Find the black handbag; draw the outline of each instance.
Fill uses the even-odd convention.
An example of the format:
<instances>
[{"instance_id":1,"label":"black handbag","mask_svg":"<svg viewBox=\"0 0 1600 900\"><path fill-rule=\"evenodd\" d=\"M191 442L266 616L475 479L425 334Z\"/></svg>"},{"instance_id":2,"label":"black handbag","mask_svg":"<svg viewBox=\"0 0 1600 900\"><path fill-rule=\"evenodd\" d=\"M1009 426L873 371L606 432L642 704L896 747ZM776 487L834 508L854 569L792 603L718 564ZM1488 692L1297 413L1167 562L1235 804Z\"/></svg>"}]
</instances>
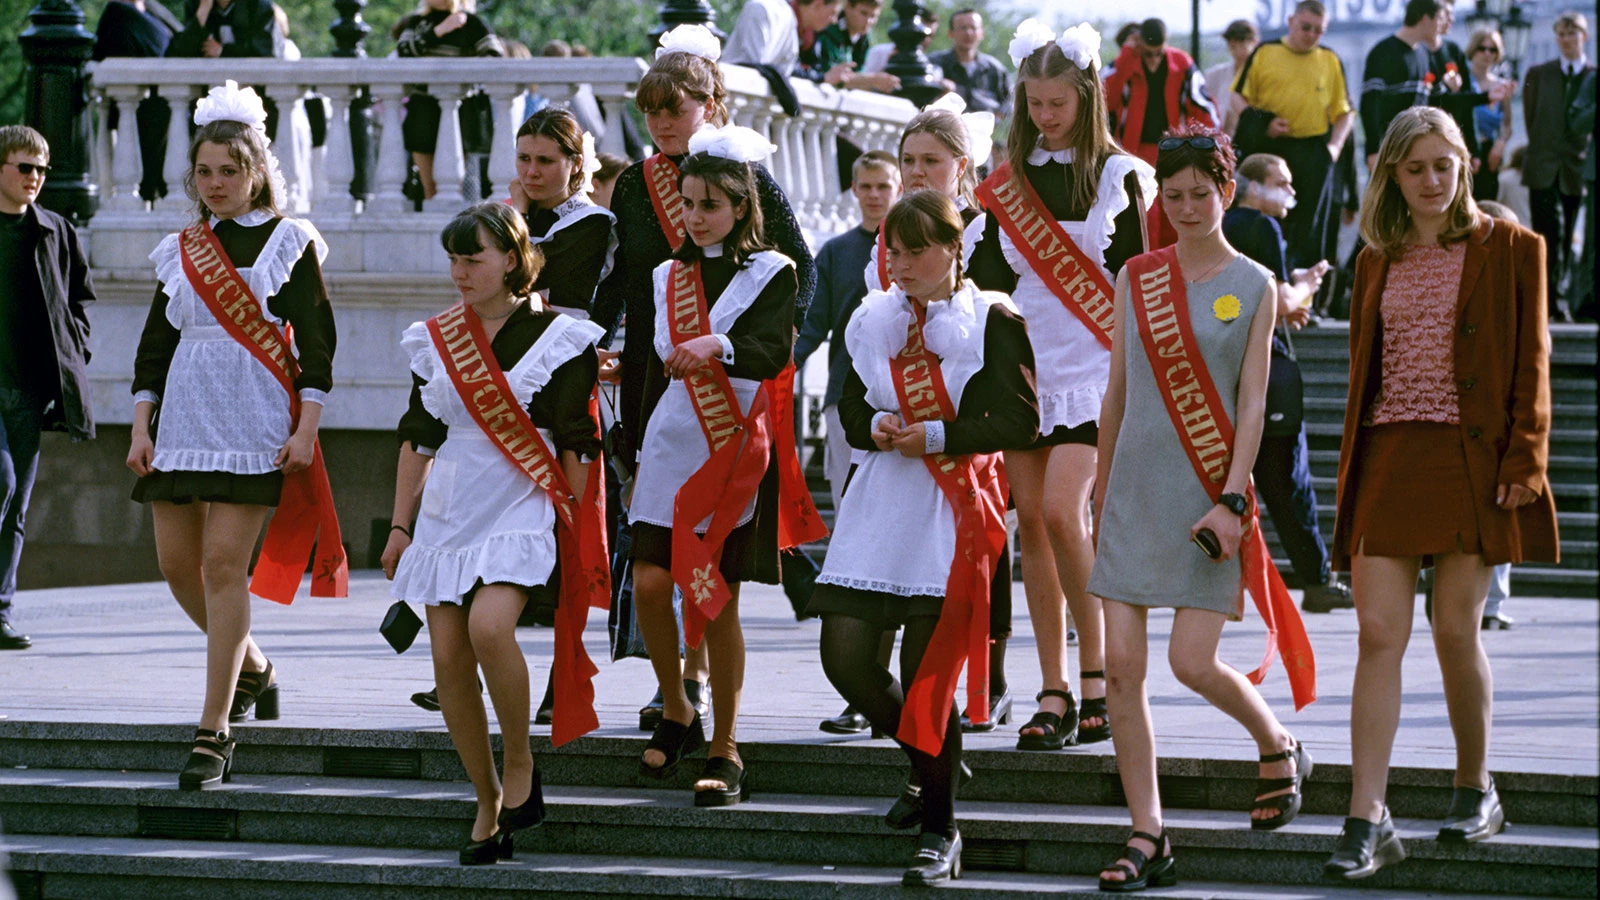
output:
<instances>
[{"instance_id":1,"label":"black handbag","mask_svg":"<svg viewBox=\"0 0 1600 900\"><path fill-rule=\"evenodd\" d=\"M1284 327L1281 337L1275 335L1270 358L1263 435L1271 437L1291 437L1299 434L1304 418L1302 373L1293 352L1287 329Z\"/></svg>"},{"instance_id":2,"label":"black handbag","mask_svg":"<svg viewBox=\"0 0 1600 900\"><path fill-rule=\"evenodd\" d=\"M1277 117L1270 111L1255 107L1248 107L1241 113L1234 135L1234 145L1241 160L1252 153L1264 151L1270 139L1268 132L1269 125Z\"/></svg>"},{"instance_id":3,"label":"black handbag","mask_svg":"<svg viewBox=\"0 0 1600 900\"><path fill-rule=\"evenodd\" d=\"M387 611L379 630L383 637L397 653L403 653L412 645L422 625L422 621L405 601L397 600Z\"/></svg>"}]
</instances>

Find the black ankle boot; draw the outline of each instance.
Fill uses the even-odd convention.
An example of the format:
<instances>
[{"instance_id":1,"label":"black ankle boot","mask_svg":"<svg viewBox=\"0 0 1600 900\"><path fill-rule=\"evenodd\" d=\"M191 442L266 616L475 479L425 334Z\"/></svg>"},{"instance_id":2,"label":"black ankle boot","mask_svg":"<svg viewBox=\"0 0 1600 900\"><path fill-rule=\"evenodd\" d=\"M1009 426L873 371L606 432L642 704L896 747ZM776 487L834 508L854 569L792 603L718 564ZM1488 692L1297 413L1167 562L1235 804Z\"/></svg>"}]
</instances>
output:
<instances>
[{"instance_id":1,"label":"black ankle boot","mask_svg":"<svg viewBox=\"0 0 1600 900\"><path fill-rule=\"evenodd\" d=\"M500 830L508 836L514 832L539 826L545 818L545 807L542 791L541 777L537 765L532 772L531 783L531 791L526 801L516 808L503 808L499 814L497 823Z\"/></svg>"},{"instance_id":2,"label":"black ankle boot","mask_svg":"<svg viewBox=\"0 0 1600 900\"><path fill-rule=\"evenodd\" d=\"M954 837L949 840L937 833L923 833L919 841L919 847L910 865L903 875L902 884L906 886L926 886L960 878L962 841L958 830Z\"/></svg>"},{"instance_id":3,"label":"black ankle boot","mask_svg":"<svg viewBox=\"0 0 1600 900\"><path fill-rule=\"evenodd\" d=\"M228 733L196 728L193 750L180 773L179 784L180 790L187 791L206 790L231 781L232 756L237 743Z\"/></svg>"},{"instance_id":4,"label":"black ankle boot","mask_svg":"<svg viewBox=\"0 0 1600 900\"><path fill-rule=\"evenodd\" d=\"M1492 778L1486 791L1463 787L1455 787L1450 806L1438 836L1439 842L1476 842L1486 840L1503 830L1505 825L1505 814Z\"/></svg>"},{"instance_id":5,"label":"black ankle boot","mask_svg":"<svg viewBox=\"0 0 1600 900\"><path fill-rule=\"evenodd\" d=\"M1378 824L1354 817L1347 817L1334 852L1324 867L1324 874L1330 878L1348 881L1360 880L1371 876L1384 866L1402 861L1406 857L1406 853L1396 833L1389 813L1386 809Z\"/></svg>"}]
</instances>

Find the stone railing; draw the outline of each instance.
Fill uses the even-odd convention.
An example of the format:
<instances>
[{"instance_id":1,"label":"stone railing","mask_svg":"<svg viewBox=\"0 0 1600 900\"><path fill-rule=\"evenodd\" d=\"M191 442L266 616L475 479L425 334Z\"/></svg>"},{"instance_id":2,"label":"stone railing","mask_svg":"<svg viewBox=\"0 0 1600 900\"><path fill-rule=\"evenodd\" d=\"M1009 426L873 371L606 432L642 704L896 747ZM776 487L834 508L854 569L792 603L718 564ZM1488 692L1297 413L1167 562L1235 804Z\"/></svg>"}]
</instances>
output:
<instances>
[{"instance_id":1,"label":"stone railing","mask_svg":"<svg viewBox=\"0 0 1600 900\"><path fill-rule=\"evenodd\" d=\"M494 196L502 196L514 176L513 101L531 83L554 101L588 89L613 118L626 108L647 66L637 59L331 59L249 60L111 59L95 65L89 87L98 106L93 174L99 190L99 209L83 230L100 299L90 310L93 327L92 400L102 422L127 422L133 355L155 285L148 254L162 237L189 222L194 208L181 188L189 143L190 103L225 78L258 87L280 110L274 146L287 180L294 213L312 220L331 247L323 270L337 310L340 336L335 375L338 396L323 419L327 428L391 428L404 407L409 374L397 338L404 326L437 311L453 298L437 236L445 218L464 206L465 156L453 116L470 90L485 91L494 110L495 136L487 167ZM724 68L734 122L760 130L779 148L769 165L814 245L851 225L855 202L841 189L836 139L844 134L864 149L891 148L916 109L905 99L794 83L803 109L798 119L784 115L758 72L730 65ZM418 212L401 192L409 163L401 132L406 85L425 85L445 110L435 158L438 194ZM183 111L169 122L162 172L169 193L152 205L137 194L144 175L134 110L152 92L166 99L183 98ZM369 177L370 198L354 198L355 159L348 122L353 101L371 96L377 161ZM327 98L327 140L302 160L305 141L290 140L291 110L313 94ZM623 155L621 128L613 124L598 141L600 149ZM109 101L121 110L115 132L104 126Z\"/></svg>"}]
</instances>

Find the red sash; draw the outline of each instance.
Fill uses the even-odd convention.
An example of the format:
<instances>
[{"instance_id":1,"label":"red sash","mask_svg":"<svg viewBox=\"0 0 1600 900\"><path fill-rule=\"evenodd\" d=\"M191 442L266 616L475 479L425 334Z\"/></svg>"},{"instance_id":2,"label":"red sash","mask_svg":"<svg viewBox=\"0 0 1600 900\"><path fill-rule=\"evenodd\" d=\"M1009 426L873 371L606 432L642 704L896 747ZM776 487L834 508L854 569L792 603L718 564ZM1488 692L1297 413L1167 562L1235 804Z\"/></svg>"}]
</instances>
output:
<instances>
[{"instance_id":1,"label":"red sash","mask_svg":"<svg viewBox=\"0 0 1600 900\"><path fill-rule=\"evenodd\" d=\"M683 382L710 450L710 458L679 489L674 498L672 566L674 581L684 593L684 636L689 646L698 646L707 623L719 615L731 595L719 567L722 546L763 479L772 450L777 447L779 472L778 532L780 549L824 537L826 529L812 504L794 446L792 405L794 370L792 364L758 390L747 415L742 415L730 380L721 362L715 361L692 372ZM699 263L674 262L669 275L667 300L673 346L710 334L708 308ZM695 533L695 526L709 515L712 520L704 537Z\"/></svg>"},{"instance_id":2,"label":"red sash","mask_svg":"<svg viewBox=\"0 0 1600 900\"><path fill-rule=\"evenodd\" d=\"M1186 291L1174 248L1165 248L1135 257L1127 263L1133 315L1146 355L1155 371L1156 382L1181 442L1205 490L1214 501L1221 497L1229 467L1235 434L1195 339L1190 319ZM1299 613L1271 559L1261 528L1252 486L1249 532L1243 540L1239 557L1245 585L1267 627L1268 639L1262 664L1247 676L1252 683L1261 683L1276 653L1282 652L1297 711L1316 699L1314 656Z\"/></svg>"},{"instance_id":3,"label":"red sash","mask_svg":"<svg viewBox=\"0 0 1600 900\"><path fill-rule=\"evenodd\" d=\"M905 710L896 738L931 755L938 755L943 744L951 706L963 664L968 665L968 713L974 722L988 721L989 590L995 567L1006 538L1005 517L1007 486L1000 454L954 455L939 453L923 456L929 472L954 511L956 543L939 620L913 680L906 690ZM957 411L948 394L937 357L925 347L923 332L926 309L914 303L905 347L890 360L897 394L906 423L954 419Z\"/></svg>"},{"instance_id":4,"label":"red sash","mask_svg":"<svg viewBox=\"0 0 1600 900\"><path fill-rule=\"evenodd\" d=\"M552 743L557 747L598 728L592 679L599 671L586 652L581 639L590 607L608 609L611 590L604 507L603 458L590 462L582 501L574 496L558 459L516 398L494 356L479 317L466 305L458 304L426 322L430 337L458 396L482 432L491 439L508 461L547 494L557 514L556 532L561 581L554 641ZM591 417L596 412L591 398Z\"/></svg>"},{"instance_id":5,"label":"red sash","mask_svg":"<svg viewBox=\"0 0 1600 900\"><path fill-rule=\"evenodd\" d=\"M319 439L314 445L310 467L285 476L280 502L270 522L249 588L251 593L286 605L291 603L313 554L311 595L315 597L347 597L348 566ZM217 322L271 372L288 395L292 431L300 419L300 400L293 382L299 370L288 339L265 317L264 309L226 254L207 221L187 227L180 236L181 262L190 284Z\"/></svg>"},{"instance_id":6,"label":"red sash","mask_svg":"<svg viewBox=\"0 0 1600 900\"><path fill-rule=\"evenodd\" d=\"M679 169L665 154L659 153L644 160L643 171L646 188L663 232L674 253L680 248L686 238L682 197L677 184Z\"/></svg>"},{"instance_id":7,"label":"red sash","mask_svg":"<svg viewBox=\"0 0 1600 900\"><path fill-rule=\"evenodd\" d=\"M877 272L879 280L879 289L887 291L892 283L892 279L889 273L887 262L886 234L881 223L876 238L876 256Z\"/></svg>"},{"instance_id":8,"label":"red sash","mask_svg":"<svg viewBox=\"0 0 1600 900\"><path fill-rule=\"evenodd\" d=\"M1008 162L996 169L977 189L977 196L1033 270L1069 312L1076 316L1107 350L1111 347L1114 327L1114 287L1105 274L1068 235L1024 178L1014 178Z\"/></svg>"}]
</instances>

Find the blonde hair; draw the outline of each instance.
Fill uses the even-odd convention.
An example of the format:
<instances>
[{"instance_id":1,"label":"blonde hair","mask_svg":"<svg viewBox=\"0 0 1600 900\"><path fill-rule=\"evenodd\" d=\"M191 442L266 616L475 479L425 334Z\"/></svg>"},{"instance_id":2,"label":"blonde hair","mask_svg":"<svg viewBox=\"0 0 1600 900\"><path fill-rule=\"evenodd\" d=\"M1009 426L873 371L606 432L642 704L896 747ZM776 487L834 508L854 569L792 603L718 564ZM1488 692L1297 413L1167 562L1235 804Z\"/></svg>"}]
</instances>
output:
<instances>
[{"instance_id":1,"label":"blonde hair","mask_svg":"<svg viewBox=\"0 0 1600 900\"><path fill-rule=\"evenodd\" d=\"M1502 59L1504 55L1503 39L1499 32L1493 28L1481 28L1471 33L1465 53L1469 63L1477 50L1484 46L1492 46L1497 52L1497 59Z\"/></svg>"},{"instance_id":2,"label":"blonde hair","mask_svg":"<svg viewBox=\"0 0 1600 900\"><path fill-rule=\"evenodd\" d=\"M903 158L905 142L910 137L917 134L927 134L938 140L953 156L967 159L967 164L958 180L957 186L958 196L966 201L969 206L975 204L974 190L977 184L976 173L967 130L959 115L948 110L924 110L913 118L904 129L899 144L898 151Z\"/></svg>"},{"instance_id":3,"label":"blonde hair","mask_svg":"<svg viewBox=\"0 0 1600 900\"><path fill-rule=\"evenodd\" d=\"M1111 135L1104 89L1093 67L1081 68L1068 60L1055 42L1051 42L1026 57L1018 68L1014 92L1014 108L1011 131L1007 144L1012 176L1019 184L1026 183L1025 165L1040 135L1028 113L1026 83L1028 79L1064 78L1078 97L1077 116L1067 134L1068 146L1076 153L1068 193L1071 205L1085 209L1092 208L1097 197L1099 179L1105 160L1112 155L1126 152Z\"/></svg>"},{"instance_id":4,"label":"blonde hair","mask_svg":"<svg viewBox=\"0 0 1600 900\"><path fill-rule=\"evenodd\" d=\"M1392 122L1378 150L1376 164L1362 199L1360 228L1361 238L1393 260L1403 253L1406 234L1411 225L1411 214L1395 178L1395 171L1409 155L1416 142L1426 136L1437 135L1449 144L1458 162L1455 193L1445 215L1446 221L1438 236L1439 244L1444 245L1467 239L1479 226L1481 214L1472 197L1471 155L1458 126L1447 113L1436 107L1411 107L1400 113Z\"/></svg>"}]
</instances>

